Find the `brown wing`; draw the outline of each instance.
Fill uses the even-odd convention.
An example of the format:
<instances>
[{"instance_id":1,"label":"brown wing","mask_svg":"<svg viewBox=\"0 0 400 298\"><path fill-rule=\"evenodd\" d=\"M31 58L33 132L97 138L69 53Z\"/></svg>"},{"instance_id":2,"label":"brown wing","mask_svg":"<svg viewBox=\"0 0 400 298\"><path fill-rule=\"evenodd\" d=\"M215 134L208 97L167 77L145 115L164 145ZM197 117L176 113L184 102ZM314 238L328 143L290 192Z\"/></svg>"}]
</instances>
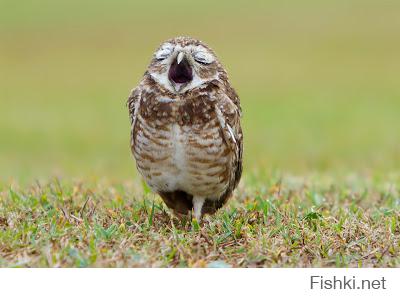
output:
<instances>
[{"instance_id":1,"label":"brown wing","mask_svg":"<svg viewBox=\"0 0 400 298\"><path fill-rule=\"evenodd\" d=\"M131 148L133 148L135 138L134 135L136 120L137 118L138 108L140 104L141 96L141 85L139 85L139 86L132 90L127 102L127 106L129 111L129 115L131 124Z\"/></svg>"},{"instance_id":2,"label":"brown wing","mask_svg":"<svg viewBox=\"0 0 400 298\"><path fill-rule=\"evenodd\" d=\"M216 106L217 114L221 120L220 121L221 128L223 136L225 141L234 153L234 158L232 162L232 170L233 174L231 180L230 187L232 187L232 192L239 182L241 176L242 170L243 135L240 123L240 108L233 103L227 96Z\"/></svg>"},{"instance_id":3,"label":"brown wing","mask_svg":"<svg viewBox=\"0 0 400 298\"><path fill-rule=\"evenodd\" d=\"M233 153L233 157L230 163L231 170L231 174L228 187L224 194L216 201L206 200L203 210L204 213L213 213L224 205L231 195L233 191L237 186L240 180L242 173L243 138L243 135L240 123L241 112L239 99L232 88L227 94L218 94L219 98L216 104L215 110L221 127L221 133L226 143ZM235 97L232 100L228 95Z\"/></svg>"}]
</instances>

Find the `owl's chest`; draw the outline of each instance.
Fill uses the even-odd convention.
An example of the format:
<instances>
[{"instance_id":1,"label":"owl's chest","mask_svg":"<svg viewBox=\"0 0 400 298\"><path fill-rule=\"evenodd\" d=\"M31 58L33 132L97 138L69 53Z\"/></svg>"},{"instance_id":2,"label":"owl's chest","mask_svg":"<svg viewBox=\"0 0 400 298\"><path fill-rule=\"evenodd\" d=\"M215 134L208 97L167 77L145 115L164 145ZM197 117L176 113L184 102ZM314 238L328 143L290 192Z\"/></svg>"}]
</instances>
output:
<instances>
[{"instance_id":1,"label":"owl's chest","mask_svg":"<svg viewBox=\"0 0 400 298\"><path fill-rule=\"evenodd\" d=\"M156 95L150 93L143 95L139 113L142 117L144 119L149 122L157 122L157 125L170 124L178 123L181 126L198 126L207 124L215 115L215 100L204 94L200 94L189 96L184 96L183 98L177 97L173 97L166 95L164 96L160 94Z\"/></svg>"},{"instance_id":2,"label":"owl's chest","mask_svg":"<svg viewBox=\"0 0 400 298\"><path fill-rule=\"evenodd\" d=\"M182 117L176 116L162 117L154 121L139 115L135 131L134 153L137 163L137 167L150 186L157 191L170 191L179 190L205 195L219 193L224 191L221 175L226 172L226 165L229 158L227 150L220 133L219 123L215 116L208 121L193 124L189 115L188 121L183 120L186 116L180 111Z\"/></svg>"}]
</instances>

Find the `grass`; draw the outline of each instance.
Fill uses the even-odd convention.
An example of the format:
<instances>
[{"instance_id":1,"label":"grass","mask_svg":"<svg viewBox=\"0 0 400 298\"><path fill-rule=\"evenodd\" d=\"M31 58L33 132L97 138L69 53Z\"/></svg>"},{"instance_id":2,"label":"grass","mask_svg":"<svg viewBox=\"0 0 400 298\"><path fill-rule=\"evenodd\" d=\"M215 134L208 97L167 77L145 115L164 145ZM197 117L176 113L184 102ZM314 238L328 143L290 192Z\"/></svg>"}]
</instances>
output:
<instances>
[{"instance_id":1,"label":"grass","mask_svg":"<svg viewBox=\"0 0 400 298\"><path fill-rule=\"evenodd\" d=\"M161 1L59 1L41 0L39 5L6 0L0 4L0 266L285 266L390 266L399 267L399 195L400 143L398 139L400 99L400 38L399 1L352 0L346 1L228 1L203 0L199 6L183 0ZM135 171L129 148L129 124L125 102L130 89L140 80L154 50L162 41L176 35L190 35L205 41L214 49L227 69L233 85L240 95L244 114L244 177L234 199L213 217L205 218L203 223L172 220L160 199L148 192Z\"/></svg>"},{"instance_id":2,"label":"grass","mask_svg":"<svg viewBox=\"0 0 400 298\"><path fill-rule=\"evenodd\" d=\"M181 220L172 217L161 200L139 185L129 184L110 185L106 182L69 182L65 184L57 180L44 184L38 183L26 188L4 187L0 195L0 266L5 267L233 267L398 267L400 263L400 207L399 190L395 186L399 178L394 176L391 183L370 179L347 178L341 185L332 184L332 180L325 179L286 177L266 180L261 184L250 187L252 179L248 179L239 189L234 199L214 216L207 216L200 224L189 218Z\"/></svg>"}]
</instances>

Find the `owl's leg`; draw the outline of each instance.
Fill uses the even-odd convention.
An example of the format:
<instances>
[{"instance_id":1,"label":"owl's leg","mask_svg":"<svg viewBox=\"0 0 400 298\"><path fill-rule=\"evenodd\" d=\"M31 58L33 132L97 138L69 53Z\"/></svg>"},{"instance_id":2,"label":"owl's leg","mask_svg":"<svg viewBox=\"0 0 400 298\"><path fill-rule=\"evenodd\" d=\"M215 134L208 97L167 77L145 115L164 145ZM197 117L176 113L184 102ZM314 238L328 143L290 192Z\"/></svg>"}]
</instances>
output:
<instances>
[{"instance_id":1,"label":"owl's leg","mask_svg":"<svg viewBox=\"0 0 400 298\"><path fill-rule=\"evenodd\" d=\"M192 201L193 203L194 215L198 222L200 222L202 211L201 213L202 209L205 199L206 198L194 196Z\"/></svg>"}]
</instances>

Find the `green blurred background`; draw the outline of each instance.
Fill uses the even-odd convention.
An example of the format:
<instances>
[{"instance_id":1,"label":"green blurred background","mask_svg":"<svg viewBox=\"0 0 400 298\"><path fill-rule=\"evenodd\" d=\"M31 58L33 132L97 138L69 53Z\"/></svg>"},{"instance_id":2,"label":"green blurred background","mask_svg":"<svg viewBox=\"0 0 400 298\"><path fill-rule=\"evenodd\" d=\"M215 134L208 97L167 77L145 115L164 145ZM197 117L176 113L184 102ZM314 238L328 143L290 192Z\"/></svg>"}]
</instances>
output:
<instances>
[{"instance_id":1,"label":"green blurred background","mask_svg":"<svg viewBox=\"0 0 400 298\"><path fill-rule=\"evenodd\" d=\"M213 48L227 69L232 83L240 95L244 112L243 123L245 134L245 173L261 171L279 171L301 175L312 172L344 173L387 172L398 171L400 164L400 1L339 0L333 1L171 1L105 1L49 0L27 1L0 0L0 179L28 180L59 174L72 177L109 177L113 179L128 179L136 174L129 148L129 124L125 102L130 90L139 82L155 49L163 40L180 35L189 35L203 40Z\"/></svg>"}]
</instances>

